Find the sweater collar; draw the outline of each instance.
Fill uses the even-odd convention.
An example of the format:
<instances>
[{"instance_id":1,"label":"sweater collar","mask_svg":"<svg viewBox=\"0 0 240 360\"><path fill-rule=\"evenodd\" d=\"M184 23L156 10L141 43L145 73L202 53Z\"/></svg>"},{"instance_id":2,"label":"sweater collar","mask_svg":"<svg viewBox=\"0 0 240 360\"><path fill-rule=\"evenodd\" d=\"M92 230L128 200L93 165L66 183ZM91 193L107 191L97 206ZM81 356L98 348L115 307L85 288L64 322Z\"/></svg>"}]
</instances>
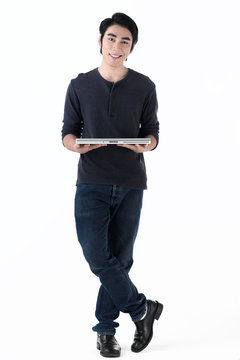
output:
<instances>
[{"instance_id":1,"label":"sweater collar","mask_svg":"<svg viewBox=\"0 0 240 360\"><path fill-rule=\"evenodd\" d=\"M128 80L133 70L129 68L127 73L125 77L122 79L116 82L113 82L109 81L102 77L98 70L98 68L95 68L94 71L97 77L108 84L119 84L124 82Z\"/></svg>"}]
</instances>

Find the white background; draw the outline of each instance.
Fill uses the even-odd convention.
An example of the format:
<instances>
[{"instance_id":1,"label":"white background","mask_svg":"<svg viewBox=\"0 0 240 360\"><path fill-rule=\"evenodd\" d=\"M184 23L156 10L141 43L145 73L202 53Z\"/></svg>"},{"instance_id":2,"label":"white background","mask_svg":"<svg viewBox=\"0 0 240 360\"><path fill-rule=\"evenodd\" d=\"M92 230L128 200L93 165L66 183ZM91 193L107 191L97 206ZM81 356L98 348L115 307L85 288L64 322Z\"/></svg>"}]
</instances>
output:
<instances>
[{"instance_id":1,"label":"white background","mask_svg":"<svg viewBox=\"0 0 240 360\"><path fill-rule=\"evenodd\" d=\"M101 61L97 40L100 21L118 11L125 12L135 20L139 28L139 41L126 66L148 75L156 84L159 102L160 142L157 150L146 155L148 174L148 189L145 193L144 205L139 233L135 249L135 262L132 272L132 278L137 287L149 297L164 302L165 308L159 321L155 323L153 341L142 354L131 354L130 347L135 329L128 315L121 315L117 338L122 347L122 356L129 359L179 359L240 360L240 295L239 286L240 194L239 189L240 117L239 102L240 96L239 45L240 23L239 1L204 0L114 1L9 0L1 3L0 17L1 35L1 105L0 109L1 127L1 223L0 274L1 278L0 313L0 358L6 360L34 360L91 359L100 358L95 346L96 335L90 329L96 322L94 315L96 297L99 284L83 258L76 236L73 211L78 155L68 151L61 145L61 129L66 89L71 79L100 65Z\"/></svg>"}]
</instances>

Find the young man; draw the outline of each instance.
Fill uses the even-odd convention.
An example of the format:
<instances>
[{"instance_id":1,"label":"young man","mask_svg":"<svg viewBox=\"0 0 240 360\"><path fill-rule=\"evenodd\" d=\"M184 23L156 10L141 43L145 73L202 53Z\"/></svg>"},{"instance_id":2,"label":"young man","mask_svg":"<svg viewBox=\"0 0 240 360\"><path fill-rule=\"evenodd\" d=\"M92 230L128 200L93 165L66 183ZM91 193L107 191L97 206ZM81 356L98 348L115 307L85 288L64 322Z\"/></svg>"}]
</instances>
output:
<instances>
[{"instance_id":1,"label":"young man","mask_svg":"<svg viewBox=\"0 0 240 360\"><path fill-rule=\"evenodd\" d=\"M163 308L162 304L146 299L145 295L139 292L128 275L133 262L133 246L137 234L142 204L143 191L146 187L146 174L143 153L154 149L158 142L159 124L157 118L157 97L154 83L147 77L123 66L138 40L138 29L134 21L125 14L117 13L110 18L103 20L100 25L99 45L102 56L102 63L100 67L86 73L79 74L77 78L71 81L66 96L62 134L63 143L66 148L80 154L75 202L75 214L77 234L85 257L93 273L99 277L101 283L96 306L96 316L98 323L92 329L97 332L97 347L103 357L119 357L121 349L114 336L119 325L116 321L120 312L129 313L136 326L134 341L131 348L133 352L140 352L148 345L152 337L154 320L159 318ZM77 137L90 138L133 138L144 137L152 139L150 145L76 145Z\"/></svg>"}]
</instances>

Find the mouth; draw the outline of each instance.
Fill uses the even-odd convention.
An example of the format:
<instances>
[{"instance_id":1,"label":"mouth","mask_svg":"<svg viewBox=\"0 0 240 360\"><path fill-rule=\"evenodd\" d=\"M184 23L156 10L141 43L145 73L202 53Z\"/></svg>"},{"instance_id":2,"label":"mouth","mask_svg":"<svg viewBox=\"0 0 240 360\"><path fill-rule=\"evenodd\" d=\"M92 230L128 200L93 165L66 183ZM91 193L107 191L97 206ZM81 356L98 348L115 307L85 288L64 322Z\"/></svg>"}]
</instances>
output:
<instances>
[{"instance_id":1,"label":"mouth","mask_svg":"<svg viewBox=\"0 0 240 360\"><path fill-rule=\"evenodd\" d=\"M120 59L122 56L123 55L119 55L109 54L111 57L112 58L115 60Z\"/></svg>"}]
</instances>

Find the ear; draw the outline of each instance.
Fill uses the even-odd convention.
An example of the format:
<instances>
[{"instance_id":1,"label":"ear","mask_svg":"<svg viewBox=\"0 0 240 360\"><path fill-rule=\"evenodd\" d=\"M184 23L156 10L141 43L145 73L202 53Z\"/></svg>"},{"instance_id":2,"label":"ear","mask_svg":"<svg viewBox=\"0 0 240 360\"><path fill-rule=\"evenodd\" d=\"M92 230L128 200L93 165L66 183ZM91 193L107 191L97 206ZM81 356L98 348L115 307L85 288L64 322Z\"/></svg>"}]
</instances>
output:
<instances>
[{"instance_id":1,"label":"ear","mask_svg":"<svg viewBox=\"0 0 240 360\"><path fill-rule=\"evenodd\" d=\"M101 48L101 34L100 34L98 39L98 43Z\"/></svg>"}]
</instances>

